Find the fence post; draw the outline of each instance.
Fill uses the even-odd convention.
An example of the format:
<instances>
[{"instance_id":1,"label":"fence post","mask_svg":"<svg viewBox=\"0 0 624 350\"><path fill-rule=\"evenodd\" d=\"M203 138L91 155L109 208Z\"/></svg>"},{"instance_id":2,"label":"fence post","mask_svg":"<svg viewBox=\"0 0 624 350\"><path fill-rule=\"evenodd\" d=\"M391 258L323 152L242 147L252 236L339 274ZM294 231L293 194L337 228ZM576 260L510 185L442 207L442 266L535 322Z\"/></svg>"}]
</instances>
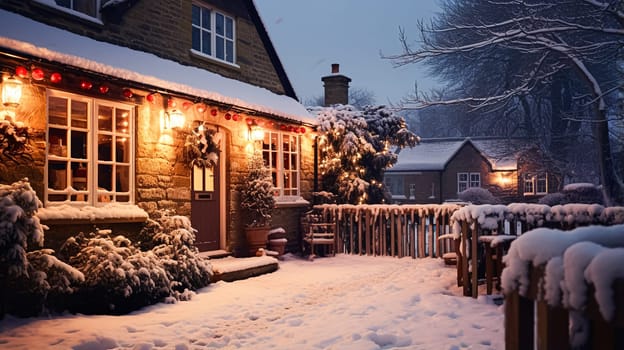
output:
<instances>
[{"instance_id":1,"label":"fence post","mask_svg":"<svg viewBox=\"0 0 624 350\"><path fill-rule=\"evenodd\" d=\"M534 347L534 339L533 326L534 310L532 300L519 295L517 289L505 294L505 350L532 350Z\"/></svg>"},{"instance_id":2,"label":"fence post","mask_svg":"<svg viewBox=\"0 0 624 350\"><path fill-rule=\"evenodd\" d=\"M471 244L471 294L473 298L477 298L478 294L478 240L480 227L476 221L474 223L474 229L471 230L470 240Z\"/></svg>"},{"instance_id":3,"label":"fence post","mask_svg":"<svg viewBox=\"0 0 624 350\"><path fill-rule=\"evenodd\" d=\"M464 296L470 296L470 285L468 267L468 263L467 254L468 250L467 246L468 240L467 242L468 230L468 224L466 221L462 221L460 237L461 256L462 262L461 266L462 272L462 278L463 292Z\"/></svg>"},{"instance_id":4,"label":"fence post","mask_svg":"<svg viewBox=\"0 0 624 350\"><path fill-rule=\"evenodd\" d=\"M568 330L568 311L562 308L549 306L546 301L540 299L537 303L537 349L543 350L552 349L557 349L566 350L570 348Z\"/></svg>"}]
</instances>

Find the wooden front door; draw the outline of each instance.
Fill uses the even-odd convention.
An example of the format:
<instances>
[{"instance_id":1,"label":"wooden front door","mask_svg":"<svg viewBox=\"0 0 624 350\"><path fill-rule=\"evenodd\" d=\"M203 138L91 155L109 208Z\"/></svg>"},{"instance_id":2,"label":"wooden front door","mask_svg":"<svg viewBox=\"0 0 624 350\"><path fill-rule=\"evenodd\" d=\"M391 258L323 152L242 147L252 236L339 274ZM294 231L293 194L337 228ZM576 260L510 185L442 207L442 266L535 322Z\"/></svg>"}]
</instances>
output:
<instances>
[{"instance_id":1,"label":"wooden front door","mask_svg":"<svg viewBox=\"0 0 624 350\"><path fill-rule=\"evenodd\" d=\"M196 245L200 251L216 250L220 249L221 244L220 239L220 186L219 165L212 167L207 167L203 168L198 166L193 166L191 189L191 216L192 226L197 230L196 235Z\"/></svg>"}]
</instances>

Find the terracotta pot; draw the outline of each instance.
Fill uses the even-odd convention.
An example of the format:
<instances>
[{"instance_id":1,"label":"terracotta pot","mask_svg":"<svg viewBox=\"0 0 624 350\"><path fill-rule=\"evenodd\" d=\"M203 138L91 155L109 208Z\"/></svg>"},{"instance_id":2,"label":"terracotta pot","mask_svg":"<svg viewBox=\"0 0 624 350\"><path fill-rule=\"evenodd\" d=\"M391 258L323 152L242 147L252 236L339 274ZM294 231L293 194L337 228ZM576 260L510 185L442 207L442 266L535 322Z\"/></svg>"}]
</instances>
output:
<instances>
[{"instance_id":1,"label":"terracotta pot","mask_svg":"<svg viewBox=\"0 0 624 350\"><path fill-rule=\"evenodd\" d=\"M267 244L267 240L268 236L269 228L267 225L262 227L246 227L245 230L246 237L249 250L248 249L249 256L256 256L256 251L260 248L265 248Z\"/></svg>"}]
</instances>

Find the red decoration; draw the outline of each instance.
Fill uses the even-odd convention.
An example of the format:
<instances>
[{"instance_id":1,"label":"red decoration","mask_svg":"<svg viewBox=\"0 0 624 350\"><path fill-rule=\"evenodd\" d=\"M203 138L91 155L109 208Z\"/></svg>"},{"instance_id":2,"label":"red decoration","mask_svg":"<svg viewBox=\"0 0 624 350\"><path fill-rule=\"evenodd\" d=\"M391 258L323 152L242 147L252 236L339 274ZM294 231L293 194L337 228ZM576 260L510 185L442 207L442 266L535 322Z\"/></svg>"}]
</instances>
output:
<instances>
[{"instance_id":1,"label":"red decoration","mask_svg":"<svg viewBox=\"0 0 624 350\"><path fill-rule=\"evenodd\" d=\"M213 117L216 117L218 114L218 110L213 108L210 112Z\"/></svg>"},{"instance_id":2,"label":"red decoration","mask_svg":"<svg viewBox=\"0 0 624 350\"><path fill-rule=\"evenodd\" d=\"M34 68L31 73L32 78L37 81L43 80L45 76L45 75L42 69L40 68Z\"/></svg>"},{"instance_id":3,"label":"red decoration","mask_svg":"<svg viewBox=\"0 0 624 350\"><path fill-rule=\"evenodd\" d=\"M83 80L80 85L80 87L84 90L90 90L92 87L93 86L91 82L86 80Z\"/></svg>"},{"instance_id":4,"label":"red decoration","mask_svg":"<svg viewBox=\"0 0 624 350\"><path fill-rule=\"evenodd\" d=\"M234 114L232 117L233 122L234 121L238 121L240 117L239 116L238 114Z\"/></svg>"},{"instance_id":5,"label":"red decoration","mask_svg":"<svg viewBox=\"0 0 624 350\"><path fill-rule=\"evenodd\" d=\"M123 92L123 96L127 98L132 98L133 96L133 92L129 89L124 89Z\"/></svg>"},{"instance_id":6,"label":"red decoration","mask_svg":"<svg viewBox=\"0 0 624 350\"><path fill-rule=\"evenodd\" d=\"M28 70L23 66L17 66L15 70L16 75L20 78L27 78L29 73L28 74Z\"/></svg>"},{"instance_id":7,"label":"red decoration","mask_svg":"<svg viewBox=\"0 0 624 350\"><path fill-rule=\"evenodd\" d=\"M284 131L287 130L287 126L283 124L280 125L280 130Z\"/></svg>"},{"instance_id":8,"label":"red decoration","mask_svg":"<svg viewBox=\"0 0 624 350\"><path fill-rule=\"evenodd\" d=\"M168 104L168 108L175 108L177 107L177 103L172 99L169 99L167 103Z\"/></svg>"},{"instance_id":9,"label":"red decoration","mask_svg":"<svg viewBox=\"0 0 624 350\"><path fill-rule=\"evenodd\" d=\"M301 126L300 131L303 135L306 131L306 128L305 127L302 127Z\"/></svg>"},{"instance_id":10,"label":"red decoration","mask_svg":"<svg viewBox=\"0 0 624 350\"><path fill-rule=\"evenodd\" d=\"M224 117L225 117L226 120L230 120L232 117L230 113L226 113Z\"/></svg>"},{"instance_id":11,"label":"red decoration","mask_svg":"<svg viewBox=\"0 0 624 350\"><path fill-rule=\"evenodd\" d=\"M61 82L62 80L62 75L60 73L56 72L50 75L50 81L53 83L57 84Z\"/></svg>"},{"instance_id":12,"label":"red decoration","mask_svg":"<svg viewBox=\"0 0 624 350\"><path fill-rule=\"evenodd\" d=\"M108 86L103 84L99 86L99 91L100 93L105 94L109 91L109 87Z\"/></svg>"},{"instance_id":13,"label":"red decoration","mask_svg":"<svg viewBox=\"0 0 624 350\"><path fill-rule=\"evenodd\" d=\"M155 99L155 94L153 93L151 93L146 96L146 100L151 103L153 103Z\"/></svg>"},{"instance_id":14,"label":"red decoration","mask_svg":"<svg viewBox=\"0 0 624 350\"><path fill-rule=\"evenodd\" d=\"M197 105L197 110L200 114L205 112L206 108L206 105L202 103L201 103Z\"/></svg>"},{"instance_id":15,"label":"red decoration","mask_svg":"<svg viewBox=\"0 0 624 350\"><path fill-rule=\"evenodd\" d=\"M254 119L250 118L248 118L247 120L246 118L246 123L249 125L251 125L255 122Z\"/></svg>"},{"instance_id":16,"label":"red decoration","mask_svg":"<svg viewBox=\"0 0 624 350\"><path fill-rule=\"evenodd\" d=\"M192 103L187 101L183 102L183 108L184 110L188 110L192 105Z\"/></svg>"}]
</instances>

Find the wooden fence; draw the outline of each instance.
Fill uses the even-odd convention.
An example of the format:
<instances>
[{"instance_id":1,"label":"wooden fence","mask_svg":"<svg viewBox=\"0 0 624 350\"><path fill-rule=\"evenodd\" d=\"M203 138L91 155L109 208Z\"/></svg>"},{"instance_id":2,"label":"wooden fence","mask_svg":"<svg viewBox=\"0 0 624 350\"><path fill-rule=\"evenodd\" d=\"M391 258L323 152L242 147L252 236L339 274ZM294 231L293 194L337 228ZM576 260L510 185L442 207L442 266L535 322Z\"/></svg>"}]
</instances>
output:
<instances>
[{"instance_id":1,"label":"wooden fence","mask_svg":"<svg viewBox=\"0 0 624 350\"><path fill-rule=\"evenodd\" d=\"M347 205L323 204L313 208L320 211L327 222L335 222L337 226L337 245L335 250L339 253L376 256L389 256L418 258L427 257L443 257L444 254L455 251L455 247L449 242L439 239L442 235L449 235L451 228L450 216L461 207L455 204L431 205Z\"/></svg>"},{"instance_id":2,"label":"wooden fence","mask_svg":"<svg viewBox=\"0 0 624 350\"><path fill-rule=\"evenodd\" d=\"M607 226L624 223L624 207L604 207L600 205L576 204L571 204L552 206L533 204L516 203L507 205L469 205L456 210L452 215L453 233L461 243L458 254L458 282L463 288L464 295L477 298L479 280L485 279L490 294L493 280L499 280L502 269L502 259L514 238L536 228L541 227L565 230L571 230L578 227L593 225ZM496 267L488 269L488 263L493 261Z\"/></svg>"}]
</instances>

